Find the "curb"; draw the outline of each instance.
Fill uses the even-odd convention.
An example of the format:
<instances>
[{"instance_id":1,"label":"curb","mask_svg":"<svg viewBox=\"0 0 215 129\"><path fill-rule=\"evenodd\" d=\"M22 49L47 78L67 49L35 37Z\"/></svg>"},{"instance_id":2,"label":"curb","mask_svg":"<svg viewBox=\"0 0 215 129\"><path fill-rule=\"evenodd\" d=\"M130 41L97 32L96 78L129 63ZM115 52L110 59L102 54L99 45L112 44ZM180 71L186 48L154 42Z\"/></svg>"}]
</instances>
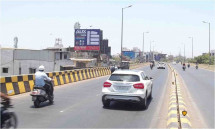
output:
<instances>
[{"instance_id":1,"label":"curb","mask_svg":"<svg viewBox=\"0 0 215 129\"><path fill-rule=\"evenodd\" d=\"M178 81L178 75L172 67L168 64L169 68L171 69L172 75L172 81L171 90L169 98L170 98L169 100L168 117L167 124L167 128L180 128L178 129L187 128L191 128L191 124L190 119L188 114L184 116L182 113L182 111L187 111L186 104L184 101L183 97L181 93L180 87L180 83Z\"/></svg>"}]
</instances>

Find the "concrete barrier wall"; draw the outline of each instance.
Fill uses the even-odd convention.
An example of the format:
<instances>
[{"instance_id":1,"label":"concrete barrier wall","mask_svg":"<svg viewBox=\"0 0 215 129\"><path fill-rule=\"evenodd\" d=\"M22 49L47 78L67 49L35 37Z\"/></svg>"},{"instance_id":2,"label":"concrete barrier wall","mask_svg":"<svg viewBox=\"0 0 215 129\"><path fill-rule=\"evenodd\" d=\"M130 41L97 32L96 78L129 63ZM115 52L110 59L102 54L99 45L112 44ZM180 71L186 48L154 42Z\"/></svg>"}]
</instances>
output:
<instances>
[{"instance_id":1,"label":"concrete barrier wall","mask_svg":"<svg viewBox=\"0 0 215 129\"><path fill-rule=\"evenodd\" d=\"M93 78L94 78L111 74L110 68L108 67L99 67L95 68L91 68L72 70L56 72L52 72L46 73L48 76L54 79L54 86L62 86L60 85L71 83L88 79ZM15 95L23 93L29 92L33 89L34 85L35 76L33 75L19 75L21 76L2 77L0 78L0 82L1 92L2 92L8 95Z\"/></svg>"}]
</instances>

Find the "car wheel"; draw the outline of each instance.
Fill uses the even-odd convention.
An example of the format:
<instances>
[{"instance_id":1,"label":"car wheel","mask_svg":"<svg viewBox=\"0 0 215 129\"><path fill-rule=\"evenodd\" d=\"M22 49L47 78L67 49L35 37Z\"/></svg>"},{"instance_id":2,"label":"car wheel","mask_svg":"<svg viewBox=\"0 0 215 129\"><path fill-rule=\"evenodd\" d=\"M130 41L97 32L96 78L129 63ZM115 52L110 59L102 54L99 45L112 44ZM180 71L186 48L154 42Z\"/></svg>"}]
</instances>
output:
<instances>
[{"instance_id":1,"label":"car wheel","mask_svg":"<svg viewBox=\"0 0 215 129\"><path fill-rule=\"evenodd\" d=\"M147 109L147 93L146 91L146 96L145 97L140 103L140 108L143 109Z\"/></svg>"},{"instance_id":2,"label":"car wheel","mask_svg":"<svg viewBox=\"0 0 215 129\"><path fill-rule=\"evenodd\" d=\"M149 96L148 99L152 99L152 89L151 87L151 91Z\"/></svg>"},{"instance_id":3,"label":"car wheel","mask_svg":"<svg viewBox=\"0 0 215 129\"><path fill-rule=\"evenodd\" d=\"M102 97L102 102L104 107L109 107L110 105L110 100L105 100L104 98L105 96Z\"/></svg>"}]
</instances>

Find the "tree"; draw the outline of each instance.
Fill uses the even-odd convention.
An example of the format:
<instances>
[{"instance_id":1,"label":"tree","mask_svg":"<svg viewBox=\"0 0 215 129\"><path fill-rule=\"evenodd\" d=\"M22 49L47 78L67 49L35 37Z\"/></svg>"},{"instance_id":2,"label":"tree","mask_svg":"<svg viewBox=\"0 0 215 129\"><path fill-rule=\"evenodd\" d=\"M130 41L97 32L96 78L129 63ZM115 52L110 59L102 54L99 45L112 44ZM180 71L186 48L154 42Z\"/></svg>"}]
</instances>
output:
<instances>
[{"instance_id":1,"label":"tree","mask_svg":"<svg viewBox=\"0 0 215 129\"><path fill-rule=\"evenodd\" d=\"M193 61L195 61L192 63L196 63L196 62L200 64L209 64L209 62L211 66L213 63L214 65L214 58L212 55L211 60L211 64L210 61L210 57L209 54L203 54L203 55L196 57L195 57Z\"/></svg>"}]
</instances>

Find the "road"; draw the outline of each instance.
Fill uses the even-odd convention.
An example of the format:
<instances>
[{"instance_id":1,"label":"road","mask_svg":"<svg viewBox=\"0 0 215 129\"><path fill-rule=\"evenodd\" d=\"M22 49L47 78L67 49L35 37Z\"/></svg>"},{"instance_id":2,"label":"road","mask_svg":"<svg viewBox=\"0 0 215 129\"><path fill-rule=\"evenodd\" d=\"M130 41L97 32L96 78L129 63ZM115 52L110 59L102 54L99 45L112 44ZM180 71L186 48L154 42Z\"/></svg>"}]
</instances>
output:
<instances>
[{"instance_id":1,"label":"road","mask_svg":"<svg viewBox=\"0 0 215 129\"><path fill-rule=\"evenodd\" d=\"M161 108L165 100L164 97L166 90L166 84L168 76L168 69L164 70L150 70L149 67L138 68L143 70L150 76L154 78L153 93L153 99L149 102L149 106L147 110L139 110L137 104L129 104L113 102L108 109L103 108L101 100L101 91L104 81L109 77L107 76L97 78L74 83L63 85L65 86L56 87L54 92L55 96L54 105L49 105L48 103L44 103L41 108L34 108L33 103L29 94L27 93L20 95L12 97L12 102L14 105L14 110L18 117L18 127L21 128L87 128L85 127L92 128L143 128L156 127L156 124L159 123L160 119L165 119L160 117Z\"/></svg>"},{"instance_id":2,"label":"road","mask_svg":"<svg viewBox=\"0 0 215 129\"><path fill-rule=\"evenodd\" d=\"M196 70L195 67L187 68L186 71L184 71L182 70L182 66L179 64L175 65L172 65L179 73L185 82L188 90L192 98L204 119L206 124L207 128L214 128L214 85L215 87L214 80L214 72L202 69L200 69Z\"/></svg>"}]
</instances>

